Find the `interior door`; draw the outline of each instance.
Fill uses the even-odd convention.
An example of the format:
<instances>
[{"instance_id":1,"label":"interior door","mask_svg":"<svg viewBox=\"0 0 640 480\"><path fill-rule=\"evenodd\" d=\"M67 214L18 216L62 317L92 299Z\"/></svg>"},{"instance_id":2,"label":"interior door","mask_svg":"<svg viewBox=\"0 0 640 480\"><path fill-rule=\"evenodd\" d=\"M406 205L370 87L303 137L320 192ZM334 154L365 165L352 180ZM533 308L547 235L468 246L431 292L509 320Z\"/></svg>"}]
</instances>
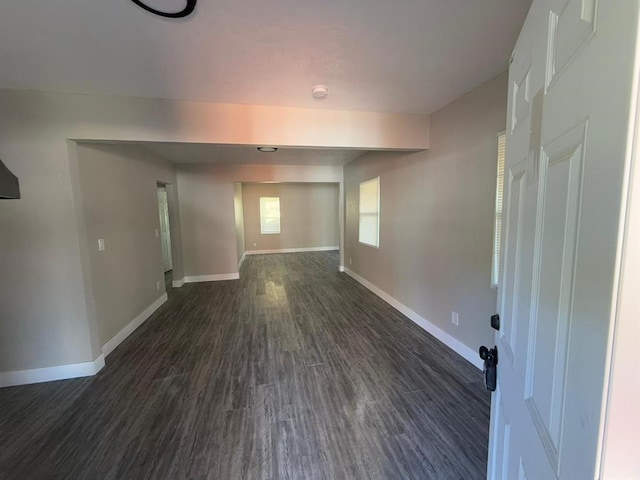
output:
<instances>
[{"instance_id":1,"label":"interior door","mask_svg":"<svg viewBox=\"0 0 640 480\"><path fill-rule=\"evenodd\" d=\"M488 469L488 478L509 480L592 479L597 476L600 448L601 424L611 324L615 295L616 265L632 97L638 13L638 1L534 0L510 63L505 182L505 214L498 309L502 322L495 338L498 349L498 386L493 396Z\"/></svg>"},{"instance_id":2,"label":"interior door","mask_svg":"<svg viewBox=\"0 0 640 480\"><path fill-rule=\"evenodd\" d=\"M158 188L159 219L160 217L160 231L164 265L164 271L167 272L172 270L172 258L171 247L170 230L168 206L168 199L166 187Z\"/></svg>"}]
</instances>

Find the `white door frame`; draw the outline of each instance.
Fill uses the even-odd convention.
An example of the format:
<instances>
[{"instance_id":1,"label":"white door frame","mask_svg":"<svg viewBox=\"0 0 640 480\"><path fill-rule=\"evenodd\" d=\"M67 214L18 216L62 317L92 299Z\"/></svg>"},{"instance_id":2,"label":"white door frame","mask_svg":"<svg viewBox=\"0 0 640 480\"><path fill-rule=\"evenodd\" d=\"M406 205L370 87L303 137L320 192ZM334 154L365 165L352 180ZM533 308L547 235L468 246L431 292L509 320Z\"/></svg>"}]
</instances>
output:
<instances>
[{"instance_id":1,"label":"white door frame","mask_svg":"<svg viewBox=\"0 0 640 480\"><path fill-rule=\"evenodd\" d=\"M602 422L601 454L599 472L599 479L640 479L640 456L638 450L640 443L640 374L640 297L637 290L640 283L640 41L636 49L636 68L634 82L635 99L630 121L629 136L633 140L628 147L625 181L626 189L623 195L619 249L618 253L619 263L617 306L611 323L608 374L608 389L603 407Z\"/></svg>"}]
</instances>

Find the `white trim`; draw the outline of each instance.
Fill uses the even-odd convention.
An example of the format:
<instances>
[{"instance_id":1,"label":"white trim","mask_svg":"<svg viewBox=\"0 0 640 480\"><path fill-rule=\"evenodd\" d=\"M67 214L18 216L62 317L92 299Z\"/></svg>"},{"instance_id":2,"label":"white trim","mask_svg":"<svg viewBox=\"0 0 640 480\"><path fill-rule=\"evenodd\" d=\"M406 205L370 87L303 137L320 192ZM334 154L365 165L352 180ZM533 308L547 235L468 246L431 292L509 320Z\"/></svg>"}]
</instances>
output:
<instances>
[{"instance_id":1,"label":"white trim","mask_svg":"<svg viewBox=\"0 0 640 480\"><path fill-rule=\"evenodd\" d=\"M182 279L172 281L172 287L175 288L179 288L183 286L185 282L185 280L184 278L180 278Z\"/></svg>"},{"instance_id":2,"label":"white trim","mask_svg":"<svg viewBox=\"0 0 640 480\"><path fill-rule=\"evenodd\" d=\"M273 254L286 253L312 252L328 251L332 251L339 250L339 246L330 246L328 247L319 247L297 248L278 249L266 250L250 250L245 252L246 255Z\"/></svg>"},{"instance_id":3,"label":"white trim","mask_svg":"<svg viewBox=\"0 0 640 480\"><path fill-rule=\"evenodd\" d=\"M635 285L637 285L638 233L639 208L638 191L640 184L640 72L640 42L636 40L631 106L629 119L620 212L612 302L603 388L604 393L601 409L596 468L598 479L615 478L633 478L638 472L635 450L630 442L637 443L640 421L635 413L635 402L640 391L637 382L637 361L640 357L637 352L637 318L638 304Z\"/></svg>"},{"instance_id":4,"label":"white trim","mask_svg":"<svg viewBox=\"0 0 640 480\"><path fill-rule=\"evenodd\" d=\"M248 253L244 252L241 258L238 263L238 270L240 270L245 260L247 254Z\"/></svg>"},{"instance_id":5,"label":"white trim","mask_svg":"<svg viewBox=\"0 0 640 480\"><path fill-rule=\"evenodd\" d=\"M0 388L5 387L53 381L65 379L92 376L99 372L105 366L105 357L109 354L158 309L161 305L167 301L167 294L165 293L155 301L106 343L102 348L102 352L99 357L92 361L80 363L63 365L10 372L0 372Z\"/></svg>"},{"instance_id":6,"label":"white trim","mask_svg":"<svg viewBox=\"0 0 640 480\"><path fill-rule=\"evenodd\" d=\"M418 314L370 282L348 268L344 268L346 273L403 314L448 347L471 363L479 369L483 369L483 362L475 351Z\"/></svg>"},{"instance_id":7,"label":"white trim","mask_svg":"<svg viewBox=\"0 0 640 480\"><path fill-rule=\"evenodd\" d=\"M5 372L0 372L0 388L21 385L39 383L74 378L96 375L105 365L104 354L102 354L93 361L32 369L19 371Z\"/></svg>"},{"instance_id":8,"label":"white trim","mask_svg":"<svg viewBox=\"0 0 640 480\"><path fill-rule=\"evenodd\" d=\"M239 279L239 272L234 272L236 273L220 274L207 275L193 276L185 276L185 283L191 283L206 282L217 281L234 280Z\"/></svg>"},{"instance_id":9,"label":"white trim","mask_svg":"<svg viewBox=\"0 0 640 480\"><path fill-rule=\"evenodd\" d=\"M345 271L345 266L341 265L339 265L339 272L345 272L346 270Z\"/></svg>"},{"instance_id":10,"label":"white trim","mask_svg":"<svg viewBox=\"0 0 640 480\"><path fill-rule=\"evenodd\" d=\"M168 298L167 293L165 293L150 305L102 346L102 351L105 357L107 356L130 335L152 315L160 306L166 302Z\"/></svg>"}]
</instances>

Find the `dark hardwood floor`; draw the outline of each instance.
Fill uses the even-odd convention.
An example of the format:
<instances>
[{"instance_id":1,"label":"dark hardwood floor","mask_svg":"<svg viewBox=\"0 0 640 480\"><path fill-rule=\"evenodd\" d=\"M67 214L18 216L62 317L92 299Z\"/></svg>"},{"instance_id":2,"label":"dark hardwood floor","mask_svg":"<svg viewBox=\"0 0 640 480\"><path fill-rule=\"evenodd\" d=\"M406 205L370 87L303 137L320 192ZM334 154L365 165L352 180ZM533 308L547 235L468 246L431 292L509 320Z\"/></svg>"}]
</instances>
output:
<instances>
[{"instance_id":1,"label":"dark hardwood floor","mask_svg":"<svg viewBox=\"0 0 640 480\"><path fill-rule=\"evenodd\" d=\"M336 252L248 256L238 281L192 284L171 291L169 301L108 357L106 367L95 377L0 389L0 479L220 479L480 479L485 477L489 416L489 394L483 389L480 372L338 269Z\"/></svg>"}]
</instances>

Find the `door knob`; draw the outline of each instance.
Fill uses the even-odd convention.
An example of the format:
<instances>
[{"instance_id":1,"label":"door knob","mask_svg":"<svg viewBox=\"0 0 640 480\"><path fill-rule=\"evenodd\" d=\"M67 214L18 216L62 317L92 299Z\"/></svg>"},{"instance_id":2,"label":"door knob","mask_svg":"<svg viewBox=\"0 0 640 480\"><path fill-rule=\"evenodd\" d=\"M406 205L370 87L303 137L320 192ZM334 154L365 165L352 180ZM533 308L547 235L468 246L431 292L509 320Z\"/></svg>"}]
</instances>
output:
<instances>
[{"instance_id":1,"label":"door knob","mask_svg":"<svg viewBox=\"0 0 640 480\"><path fill-rule=\"evenodd\" d=\"M482 360L493 362L496 366L498 362L498 350L496 346L490 349L482 345L479 350L479 355Z\"/></svg>"},{"instance_id":2,"label":"door knob","mask_svg":"<svg viewBox=\"0 0 640 480\"><path fill-rule=\"evenodd\" d=\"M480 346L479 353L480 357L484 362L484 367L483 369L485 385L486 389L492 392L496 390L497 382L497 369L496 367L498 363L498 351L497 346L488 349L486 346Z\"/></svg>"}]
</instances>

